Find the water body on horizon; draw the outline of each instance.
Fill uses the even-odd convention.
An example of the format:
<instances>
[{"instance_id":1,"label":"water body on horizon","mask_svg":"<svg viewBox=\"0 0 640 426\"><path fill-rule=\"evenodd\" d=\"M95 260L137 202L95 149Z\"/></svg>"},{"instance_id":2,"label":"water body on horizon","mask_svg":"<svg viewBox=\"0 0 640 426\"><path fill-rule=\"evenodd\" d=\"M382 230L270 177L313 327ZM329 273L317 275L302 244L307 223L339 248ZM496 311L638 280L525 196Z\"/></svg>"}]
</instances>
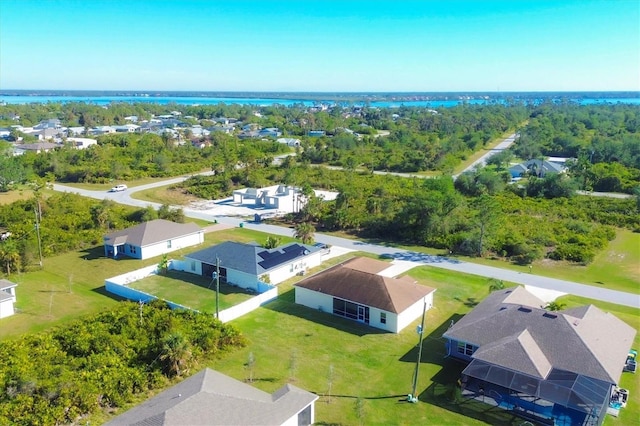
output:
<instances>
[{"instance_id":1,"label":"water body on horizon","mask_svg":"<svg viewBox=\"0 0 640 426\"><path fill-rule=\"evenodd\" d=\"M503 104L509 101L516 101L539 102L546 100L574 102L581 105L604 104L623 104L640 105L640 97L559 98L553 97L523 100L508 96L488 99L484 97L476 98L437 100L402 100L356 101L352 102L336 101L328 99L324 101L304 99L291 99L246 97L207 97L185 96L63 96L41 95L27 95L23 96L0 96L0 104L58 103L81 102L103 106L113 103L146 103L188 105L216 105L220 104L235 105L247 105L266 106L281 105L288 106L301 105L309 107L321 104L332 104L375 107L382 108L419 107L451 107L465 103L473 105L483 105L496 103Z\"/></svg>"}]
</instances>

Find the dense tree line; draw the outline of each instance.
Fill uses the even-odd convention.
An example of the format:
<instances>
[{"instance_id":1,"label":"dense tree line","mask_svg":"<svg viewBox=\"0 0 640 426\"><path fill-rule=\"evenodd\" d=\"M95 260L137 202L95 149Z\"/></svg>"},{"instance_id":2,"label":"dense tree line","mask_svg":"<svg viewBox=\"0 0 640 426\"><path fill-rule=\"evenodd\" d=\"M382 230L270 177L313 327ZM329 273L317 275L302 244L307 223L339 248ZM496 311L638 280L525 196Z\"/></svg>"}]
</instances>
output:
<instances>
[{"instance_id":1,"label":"dense tree line","mask_svg":"<svg viewBox=\"0 0 640 426\"><path fill-rule=\"evenodd\" d=\"M6 205L0 205L0 226L9 230L12 234L10 238L0 242L0 271L7 274L21 270L28 269L30 265L36 264L39 257L39 250L37 236L39 230L42 254L45 257L70 251L91 248L102 243L104 235L112 230L121 229L146 221L160 218L184 223L184 212L180 209L173 209L165 205L157 211L151 207L139 209L123 206L109 200L98 201L69 193L57 193L47 197L42 196L41 189L36 189L36 196L32 199L19 201ZM39 227L36 231L36 222Z\"/></svg>"},{"instance_id":2,"label":"dense tree line","mask_svg":"<svg viewBox=\"0 0 640 426\"><path fill-rule=\"evenodd\" d=\"M354 133L338 130L332 136L315 139L306 139L303 145L302 159L315 163L323 163L345 167L400 172L414 172L432 170L450 171L463 160L509 129L516 129L528 117L527 108L522 105L464 105L436 110L424 108L407 108L399 110L387 109L374 109L366 111L361 122L356 127L357 132L364 133L358 136ZM389 130L389 136L368 135L367 129Z\"/></svg>"},{"instance_id":3,"label":"dense tree line","mask_svg":"<svg viewBox=\"0 0 640 426\"><path fill-rule=\"evenodd\" d=\"M545 256L555 259L586 263L615 236L614 226L640 230L640 213L635 199L606 199L561 193L557 175L543 179L529 188L505 184L501 173L495 173L499 182L488 191L485 185L476 193L467 195L456 189L460 185L447 177L432 179L411 179L358 172L339 171L310 166L303 164L257 169L251 172L265 182L285 182L304 187L322 188L339 192L336 201L324 202L314 197L291 221L313 223L317 230L342 230L366 237L433 247L456 253L477 256L497 256L521 263L527 263ZM182 184L186 190L201 196L228 196L235 186L245 186L249 183L246 169L222 176L195 177ZM542 187L542 195L533 191L535 185ZM480 170L480 174L492 172ZM552 197L548 191L556 191Z\"/></svg>"},{"instance_id":4,"label":"dense tree line","mask_svg":"<svg viewBox=\"0 0 640 426\"><path fill-rule=\"evenodd\" d=\"M613 105L588 105L582 106L569 103L558 104L546 103L535 108L527 125L521 132L514 149L515 154L524 159L540 158L546 156L566 157L576 159L570 165L569 172L581 189L609 192L624 192L631 193L640 183L640 106L623 104Z\"/></svg>"},{"instance_id":5,"label":"dense tree line","mask_svg":"<svg viewBox=\"0 0 640 426\"><path fill-rule=\"evenodd\" d=\"M0 424L27 425L47 425L75 423L85 416L101 410L119 407L131 402L135 395L163 388L169 383L168 378L186 373L193 366L222 352L246 344L243 336L231 325L222 324L212 316L184 310L171 310L162 302L141 305L123 301L119 306L109 311L83 318L49 332L27 335L17 339L4 341L0 343L0 410Z\"/></svg>"}]
</instances>

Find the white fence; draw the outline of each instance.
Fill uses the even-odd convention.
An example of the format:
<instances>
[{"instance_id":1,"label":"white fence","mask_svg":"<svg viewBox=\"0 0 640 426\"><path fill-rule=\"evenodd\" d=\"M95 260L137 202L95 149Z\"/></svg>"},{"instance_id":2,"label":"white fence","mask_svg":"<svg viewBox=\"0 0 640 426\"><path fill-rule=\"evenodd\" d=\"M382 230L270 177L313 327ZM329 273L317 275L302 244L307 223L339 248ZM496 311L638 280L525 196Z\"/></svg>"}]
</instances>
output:
<instances>
[{"instance_id":1,"label":"white fence","mask_svg":"<svg viewBox=\"0 0 640 426\"><path fill-rule=\"evenodd\" d=\"M254 297L244 302L222 311L220 313L219 319L223 322L227 322L240 317L256 309L266 303L278 297L278 291L277 287L274 287L269 290Z\"/></svg>"},{"instance_id":2,"label":"white fence","mask_svg":"<svg viewBox=\"0 0 640 426\"><path fill-rule=\"evenodd\" d=\"M141 302L148 302L157 298L157 297L142 291L134 289L128 286L131 283L159 273L158 272L157 264L110 278L105 280L105 289L110 292L126 299ZM220 311L219 318L223 323L236 319L256 309L266 303L277 298L278 292L277 286L272 288L245 301L230 308ZM186 262L171 260L169 263L169 269L183 271ZM165 302L173 309L186 309L195 310L165 299ZM264 283L263 286L269 286Z\"/></svg>"}]
</instances>

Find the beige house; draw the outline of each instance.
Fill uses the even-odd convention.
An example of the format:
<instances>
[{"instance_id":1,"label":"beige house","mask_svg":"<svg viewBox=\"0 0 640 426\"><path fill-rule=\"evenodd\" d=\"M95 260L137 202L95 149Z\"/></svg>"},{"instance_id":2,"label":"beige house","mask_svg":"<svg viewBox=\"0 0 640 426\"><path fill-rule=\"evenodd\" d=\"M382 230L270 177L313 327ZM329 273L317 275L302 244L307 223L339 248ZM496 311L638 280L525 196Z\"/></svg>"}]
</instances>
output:
<instances>
[{"instance_id":1,"label":"beige house","mask_svg":"<svg viewBox=\"0 0 640 426\"><path fill-rule=\"evenodd\" d=\"M381 329L395 333L399 332L421 316L425 310L432 308L435 289L418 284L411 277L394 278L386 277L378 274L390 266L387 262L362 257L349 260L301 281L295 285L295 302L302 305L356 321Z\"/></svg>"}]
</instances>

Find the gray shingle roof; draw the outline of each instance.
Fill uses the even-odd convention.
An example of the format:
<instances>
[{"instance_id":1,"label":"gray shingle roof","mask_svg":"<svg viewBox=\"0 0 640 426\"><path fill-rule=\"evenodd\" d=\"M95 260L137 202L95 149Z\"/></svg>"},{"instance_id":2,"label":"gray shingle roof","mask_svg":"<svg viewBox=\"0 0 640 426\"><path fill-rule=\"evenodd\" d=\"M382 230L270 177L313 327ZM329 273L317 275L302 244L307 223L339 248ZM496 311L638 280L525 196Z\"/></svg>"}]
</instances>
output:
<instances>
[{"instance_id":1,"label":"gray shingle roof","mask_svg":"<svg viewBox=\"0 0 640 426\"><path fill-rule=\"evenodd\" d=\"M5 279L0 279L0 290L3 290L8 288L17 287L17 284Z\"/></svg>"},{"instance_id":2,"label":"gray shingle roof","mask_svg":"<svg viewBox=\"0 0 640 426\"><path fill-rule=\"evenodd\" d=\"M565 311L551 312L542 309L538 299L521 287L517 287L494 292L445 333L444 337L473 344L480 348L475 352L485 361L510 368L522 368L525 373L543 373L546 369L546 364L538 349L553 368L564 370L612 383L617 383L636 332L632 327L610 314L604 312L592 305ZM500 346L501 350L491 350L499 341L512 343ZM530 361L517 360L524 352ZM513 364L519 362L532 364L519 366ZM522 338L524 330L530 337Z\"/></svg>"},{"instance_id":3,"label":"gray shingle roof","mask_svg":"<svg viewBox=\"0 0 640 426\"><path fill-rule=\"evenodd\" d=\"M285 264L305 257L320 250L318 247L296 243L291 243L283 245L273 249L266 249L257 245L229 241L188 254L185 257L203 262L208 264L215 265L216 261L216 255L220 260L220 265L226 268L257 276L261 275Z\"/></svg>"},{"instance_id":4,"label":"gray shingle roof","mask_svg":"<svg viewBox=\"0 0 640 426\"><path fill-rule=\"evenodd\" d=\"M5 291L1 289L0 290L0 302L14 298L12 296L12 295Z\"/></svg>"},{"instance_id":5,"label":"gray shingle roof","mask_svg":"<svg viewBox=\"0 0 640 426\"><path fill-rule=\"evenodd\" d=\"M185 223L183 224L161 219L156 219L128 228L108 234L104 238L105 244L112 245L120 245L126 243L138 247L142 247L162 242L167 240L201 232L203 231L199 226L194 223Z\"/></svg>"},{"instance_id":6,"label":"gray shingle roof","mask_svg":"<svg viewBox=\"0 0 640 426\"><path fill-rule=\"evenodd\" d=\"M326 294L363 305L379 308L388 312L400 313L435 290L429 287L417 284L414 280L407 276L398 279L380 276L375 274L389 267L388 263L372 259L354 258L333 267L310 277L296 284L295 286Z\"/></svg>"},{"instance_id":7,"label":"gray shingle roof","mask_svg":"<svg viewBox=\"0 0 640 426\"><path fill-rule=\"evenodd\" d=\"M206 368L200 372L115 418L106 424L110 426L129 425L153 426L192 425L279 425L298 413L317 400L318 396L289 384L286 384L272 395L216 371Z\"/></svg>"}]
</instances>

